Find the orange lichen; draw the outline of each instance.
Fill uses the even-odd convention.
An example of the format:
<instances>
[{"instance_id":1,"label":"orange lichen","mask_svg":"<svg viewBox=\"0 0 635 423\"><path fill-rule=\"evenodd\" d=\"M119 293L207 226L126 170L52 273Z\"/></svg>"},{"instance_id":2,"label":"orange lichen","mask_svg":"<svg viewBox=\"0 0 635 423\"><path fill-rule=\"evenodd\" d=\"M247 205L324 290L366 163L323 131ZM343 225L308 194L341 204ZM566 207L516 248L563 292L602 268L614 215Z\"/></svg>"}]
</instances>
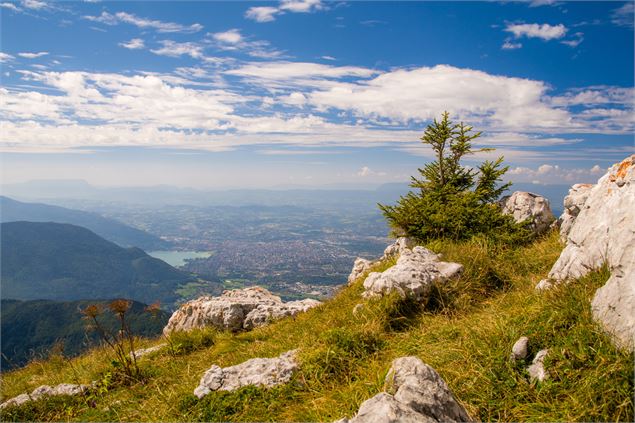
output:
<instances>
[{"instance_id":1,"label":"orange lichen","mask_svg":"<svg viewBox=\"0 0 635 423\"><path fill-rule=\"evenodd\" d=\"M629 168L629 167L633 166L634 162L634 158L635 156L630 156L632 157L627 158L621 162L617 170L616 175L617 178L624 178Z\"/></svg>"}]
</instances>

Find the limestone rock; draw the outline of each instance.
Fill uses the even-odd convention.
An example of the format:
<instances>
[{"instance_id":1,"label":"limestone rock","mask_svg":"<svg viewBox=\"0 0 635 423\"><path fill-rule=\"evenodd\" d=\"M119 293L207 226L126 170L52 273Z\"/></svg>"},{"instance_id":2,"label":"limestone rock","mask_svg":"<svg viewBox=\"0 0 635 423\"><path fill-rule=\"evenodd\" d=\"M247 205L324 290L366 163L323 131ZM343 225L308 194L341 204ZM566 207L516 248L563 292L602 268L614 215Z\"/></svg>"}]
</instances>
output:
<instances>
[{"instance_id":1,"label":"limestone rock","mask_svg":"<svg viewBox=\"0 0 635 423\"><path fill-rule=\"evenodd\" d=\"M527 369L528 372L532 381L538 380L536 381L542 382L549 376L544 366L544 360L548 354L548 349L543 349L538 352L533 360L531 365Z\"/></svg>"},{"instance_id":2,"label":"limestone rock","mask_svg":"<svg viewBox=\"0 0 635 423\"><path fill-rule=\"evenodd\" d=\"M521 360L526 358L528 353L528 343L529 339L525 335L516 341L512 348L511 359L515 361L516 360Z\"/></svg>"},{"instance_id":3,"label":"limestone rock","mask_svg":"<svg viewBox=\"0 0 635 423\"><path fill-rule=\"evenodd\" d=\"M466 422L471 420L464 408L455 400L447 385L436 371L416 357L403 357L394 360L386 379L387 384L392 386L393 395L385 392L379 394L362 403L356 416L351 419L343 419L339 422L356 423L379 422L385 423L410 422Z\"/></svg>"},{"instance_id":4,"label":"limestone rock","mask_svg":"<svg viewBox=\"0 0 635 423\"><path fill-rule=\"evenodd\" d=\"M463 271L463 266L456 263L441 262L438 255L423 247L417 246L413 250L403 249L396 264L383 272L371 272L364 282L364 297L381 296L386 295L394 291L398 292L403 297L411 297L422 301L429 293L434 283L458 276Z\"/></svg>"},{"instance_id":5,"label":"limestone rock","mask_svg":"<svg viewBox=\"0 0 635 423\"><path fill-rule=\"evenodd\" d=\"M213 327L223 330L237 331L243 329L250 329L265 324L274 319L287 316L293 316L300 312L305 311L320 304L320 302L310 299L285 303L279 297L260 287L251 287L243 289L225 291L220 297L201 297L186 303L174 312L163 331L166 336L172 331L189 330L196 328Z\"/></svg>"},{"instance_id":6,"label":"limestone rock","mask_svg":"<svg viewBox=\"0 0 635 423\"><path fill-rule=\"evenodd\" d=\"M80 385L63 383L52 387L48 385L43 385L35 389L29 394L21 394L4 402L5 403L0 404L0 409L10 406L14 406L21 405L27 402L37 400L45 396L77 395L82 393L90 387L87 385Z\"/></svg>"},{"instance_id":7,"label":"limestone rock","mask_svg":"<svg viewBox=\"0 0 635 423\"><path fill-rule=\"evenodd\" d=\"M213 391L221 390L224 391L232 391L245 386L251 385L269 388L289 382L294 372L298 366L296 359L297 350L293 350L284 353L275 358L256 358L248 360L238 365L222 368L216 365L212 366L203 376L200 381L199 386L194 390L194 394L200 399Z\"/></svg>"},{"instance_id":8,"label":"limestone rock","mask_svg":"<svg viewBox=\"0 0 635 423\"><path fill-rule=\"evenodd\" d=\"M166 346L168 344L164 343L160 344L152 347L140 349L135 350L135 351L130 353L130 357L132 358L133 356L137 359L138 359L144 356L160 350Z\"/></svg>"},{"instance_id":9,"label":"limestone rock","mask_svg":"<svg viewBox=\"0 0 635 423\"><path fill-rule=\"evenodd\" d=\"M354 263L353 267L350 274L348 278L348 284L351 284L364 273L369 270L373 263L374 262L361 258L357 258Z\"/></svg>"},{"instance_id":10,"label":"limestone rock","mask_svg":"<svg viewBox=\"0 0 635 423\"><path fill-rule=\"evenodd\" d=\"M549 202L545 197L530 192L516 191L510 196L503 197L499 203L501 205L503 213L511 215L516 222L522 222L528 219L532 222L531 227L534 232L538 234L542 233L548 230L555 218L551 210Z\"/></svg>"},{"instance_id":11,"label":"limestone rock","mask_svg":"<svg viewBox=\"0 0 635 423\"><path fill-rule=\"evenodd\" d=\"M566 239L572 227L575 220L583 208L593 186L592 184L575 184L570 189L567 196L564 199L564 211L559 220L560 222L560 237L561 241L566 242Z\"/></svg>"},{"instance_id":12,"label":"limestone rock","mask_svg":"<svg viewBox=\"0 0 635 423\"><path fill-rule=\"evenodd\" d=\"M604 286L597 291L592 302L593 315L614 338L618 345L632 351L635 347L635 211L635 154L610 168L606 175L600 178L597 184L579 193L580 197L587 196L579 212L566 236L566 246L548 274L549 281L541 281L539 288L547 288L551 285L571 279L577 279L607 263L611 272L611 276ZM569 204L578 208L581 201L570 199Z\"/></svg>"},{"instance_id":13,"label":"limestone rock","mask_svg":"<svg viewBox=\"0 0 635 423\"><path fill-rule=\"evenodd\" d=\"M400 237L395 240L395 242L387 247L384 251L383 256L379 259L382 260L396 256L402 254L406 250L410 250L416 246L416 244L414 240L410 238L406 237Z\"/></svg>"}]
</instances>

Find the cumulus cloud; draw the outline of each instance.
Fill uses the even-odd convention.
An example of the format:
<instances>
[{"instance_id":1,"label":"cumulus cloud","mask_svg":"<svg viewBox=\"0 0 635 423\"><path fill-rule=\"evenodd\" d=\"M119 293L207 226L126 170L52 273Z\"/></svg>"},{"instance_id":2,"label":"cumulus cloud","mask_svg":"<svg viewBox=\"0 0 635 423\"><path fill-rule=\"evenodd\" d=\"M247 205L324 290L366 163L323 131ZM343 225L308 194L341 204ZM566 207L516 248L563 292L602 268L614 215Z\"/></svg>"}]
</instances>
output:
<instances>
[{"instance_id":1,"label":"cumulus cloud","mask_svg":"<svg viewBox=\"0 0 635 423\"><path fill-rule=\"evenodd\" d=\"M560 24L553 26L549 24L508 24L505 31L513 34L516 38L526 37L529 38L539 38L545 40L550 40L562 38L567 33L567 29L564 25Z\"/></svg>"},{"instance_id":2,"label":"cumulus cloud","mask_svg":"<svg viewBox=\"0 0 635 423\"><path fill-rule=\"evenodd\" d=\"M516 167L508 171L507 174L511 179L520 182L530 182L538 184L553 184L554 182L571 184L572 183L595 183L600 175L606 171L596 164L590 168L564 168L558 165L542 164L536 168L522 167Z\"/></svg>"},{"instance_id":3,"label":"cumulus cloud","mask_svg":"<svg viewBox=\"0 0 635 423\"><path fill-rule=\"evenodd\" d=\"M228 44L238 44L243 41L243 37L238 29L231 29L224 32L213 33L212 36L217 41Z\"/></svg>"},{"instance_id":4,"label":"cumulus cloud","mask_svg":"<svg viewBox=\"0 0 635 423\"><path fill-rule=\"evenodd\" d=\"M170 40L163 40L159 42L163 47L156 49L150 49L151 52L157 55L172 57L178 57L186 55L196 59L199 59L203 58L203 47L198 44L191 42L180 43Z\"/></svg>"},{"instance_id":5,"label":"cumulus cloud","mask_svg":"<svg viewBox=\"0 0 635 423\"><path fill-rule=\"evenodd\" d=\"M279 58L282 54L282 52L271 47L269 42L261 40L249 40L241 34L240 30L236 29L231 29L223 32L211 33L207 34L211 39L215 47L221 50L230 51L241 51L250 56L259 58L268 59Z\"/></svg>"},{"instance_id":6,"label":"cumulus cloud","mask_svg":"<svg viewBox=\"0 0 635 423\"><path fill-rule=\"evenodd\" d=\"M320 0L282 0L277 7L252 7L247 10L245 14L245 17L260 23L271 22L275 20L277 15L282 15L286 13L310 13L316 11L326 9Z\"/></svg>"},{"instance_id":7,"label":"cumulus cloud","mask_svg":"<svg viewBox=\"0 0 635 423\"><path fill-rule=\"evenodd\" d=\"M138 49L142 49L145 47L144 40L139 38L134 38L126 42L119 43L120 46L125 48L128 49L134 50Z\"/></svg>"},{"instance_id":8,"label":"cumulus cloud","mask_svg":"<svg viewBox=\"0 0 635 423\"><path fill-rule=\"evenodd\" d=\"M356 174L356 176L361 177L386 176L386 172L378 172L374 171L367 166L363 166Z\"/></svg>"},{"instance_id":9,"label":"cumulus cloud","mask_svg":"<svg viewBox=\"0 0 635 423\"><path fill-rule=\"evenodd\" d=\"M34 10L39 10L48 8L49 6L46 2L38 0L22 0L21 4L22 4L23 7Z\"/></svg>"},{"instance_id":10,"label":"cumulus cloud","mask_svg":"<svg viewBox=\"0 0 635 423\"><path fill-rule=\"evenodd\" d=\"M47 52L20 52L22 53L18 53L18 56L29 59L33 59L41 57L50 54Z\"/></svg>"},{"instance_id":11,"label":"cumulus cloud","mask_svg":"<svg viewBox=\"0 0 635 423\"><path fill-rule=\"evenodd\" d=\"M203 29L203 25L196 23L188 26L177 23L158 21L136 16L136 15L124 12L119 12L112 14L104 11L98 16L83 16L83 18L91 21L113 26L121 23L125 23L133 25L143 29L154 29L161 33L194 33Z\"/></svg>"}]
</instances>

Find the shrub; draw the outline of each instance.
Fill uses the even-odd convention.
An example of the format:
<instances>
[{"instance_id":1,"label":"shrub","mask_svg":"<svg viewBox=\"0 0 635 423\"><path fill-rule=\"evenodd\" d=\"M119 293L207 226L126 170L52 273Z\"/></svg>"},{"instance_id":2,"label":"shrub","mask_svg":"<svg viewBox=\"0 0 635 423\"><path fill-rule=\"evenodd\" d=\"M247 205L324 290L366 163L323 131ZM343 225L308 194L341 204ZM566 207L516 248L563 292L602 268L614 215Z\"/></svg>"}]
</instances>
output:
<instances>
[{"instance_id":1,"label":"shrub","mask_svg":"<svg viewBox=\"0 0 635 423\"><path fill-rule=\"evenodd\" d=\"M473 128L462 123L455 124L450 121L449 114L445 112L440 122L436 120L426 128L422 142L431 146L436 156L436 160L425 165L423 169L418 169L421 178L412 177L410 187L417 189L401 197L395 206L378 204L391 226L395 235L405 235L427 242L431 240L445 238L457 240L471 238L477 235L482 235L506 243L521 243L529 240L531 232L523 225L515 223L511 216L504 215L496 202L502 193L511 186L511 183L499 184L508 167L502 167L503 156L494 161L485 161L475 169L461 165L460 161L466 155L475 153L470 142L480 136L481 132L473 133Z\"/></svg>"}]
</instances>

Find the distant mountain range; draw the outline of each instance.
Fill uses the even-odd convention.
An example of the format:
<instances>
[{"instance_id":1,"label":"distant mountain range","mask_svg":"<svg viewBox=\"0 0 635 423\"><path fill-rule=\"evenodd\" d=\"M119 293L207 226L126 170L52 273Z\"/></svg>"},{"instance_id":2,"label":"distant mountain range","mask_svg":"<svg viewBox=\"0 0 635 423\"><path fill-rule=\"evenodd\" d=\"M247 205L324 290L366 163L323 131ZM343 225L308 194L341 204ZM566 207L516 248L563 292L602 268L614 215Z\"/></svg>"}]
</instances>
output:
<instances>
[{"instance_id":1,"label":"distant mountain range","mask_svg":"<svg viewBox=\"0 0 635 423\"><path fill-rule=\"evenodd\" d=\"M3 298L27 300L36 299L65 300L96 299L123 297L149 303L159 300L164 304L171 304L180 297L174 291L186 282L195 279L189 274L176 269L161 260L151 257L139 248L123 248L102 238L89 230L75 225L46 222L10 222L1 224L1 286Z\"/></svg>"},{"instance_id":2,"label":"distant mountain range","mask_svg":"<svg viewBox=\"0 0 635 423\"><path fill-rule=\"evenodd\" d=\"M23 301L1 299L1 325L2 341L1 346L2 358L0 363L3 370L24 365L32 358L46 357L55 344L59 344L60 352L67 356L74 356L99 342L99 334L87 330L86 323L80 311L90 304L100 304L107 308L108 301L93 301L89 300L61 302L45 300ZM159 336L170 315L163 310L151 314L144 310L147 305L134 301L127 315L133 334L140 336L149 337ZM109 330L115 330L116 320L108 310L99 318Z\"/></svg>"},{"instance_id":3,"label":"distant mountain range","mask_svg":"<svg viewBox=\"0 0 635 423\"><path fill-rule=\"evenodd\" d=\"M144 231L128 226L116 220L103 217L98 214L38 203L25 203L0 195L0 218L2 222L22 221L68 223L84 227L94 232L100 236L123 247L138 247L148 251L165 249L169 248L169 243Z\"/></svg>"}]
</instances>

